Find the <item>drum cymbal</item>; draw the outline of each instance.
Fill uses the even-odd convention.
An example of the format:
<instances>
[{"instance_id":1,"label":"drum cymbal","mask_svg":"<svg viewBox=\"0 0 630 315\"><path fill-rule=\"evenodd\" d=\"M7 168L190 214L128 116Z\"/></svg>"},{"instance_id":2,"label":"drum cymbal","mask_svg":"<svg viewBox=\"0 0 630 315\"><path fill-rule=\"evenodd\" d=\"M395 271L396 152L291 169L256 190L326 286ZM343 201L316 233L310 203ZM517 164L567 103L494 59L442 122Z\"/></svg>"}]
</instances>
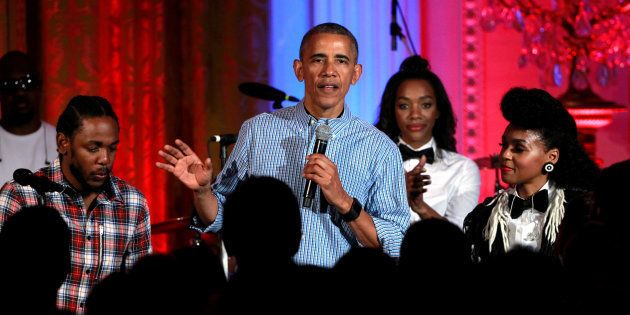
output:
<instances>
[{"instance_id":1,"label":"drum cymbal","mask_svg":"<svg viewBox=\"0 0 630 315\"><path fill-rule=\"evenodd\" d=\"M180 217L152 224L151 227L152 234L157 234L168 233L173 232L178 230L187 229L191 222L191 216L183 216L185 217Z\"/></svg>"},{"instance_id":2,"label":"drum cymbal","mask_svg":"<svg viewBox=\"0 0 630 315\"><path fill-rule=\"evenodd\" d=\"M491 154L491 155L484 157L474 159L474 161L478 166L481 169L487 168L490 169L498 169L500 168L500 164L499 157L497 154Z\"/></svg>"}]
</instances>

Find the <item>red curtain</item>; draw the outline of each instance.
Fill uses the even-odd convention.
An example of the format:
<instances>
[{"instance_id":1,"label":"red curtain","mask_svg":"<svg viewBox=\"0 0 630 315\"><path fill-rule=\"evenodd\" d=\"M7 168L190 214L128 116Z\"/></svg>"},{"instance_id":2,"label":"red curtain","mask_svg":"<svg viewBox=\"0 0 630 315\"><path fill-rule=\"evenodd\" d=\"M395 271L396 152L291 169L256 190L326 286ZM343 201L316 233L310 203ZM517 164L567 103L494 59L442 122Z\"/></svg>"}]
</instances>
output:
<instances>
[{"instance_id":1,"label":"red curtain","mask_svg":"<svg viewBox=\"0 0 630 315\"><path fill-rule=\"evenodd\" d=\"M191 214L191 193L169 174L156 168L157 152L163 145L179 138L189 143L203 158L210 152L217 173L219 169L218 148L208 147L206 141L210 134L236 132L243 121L259 112L256 102L238 94L237 85L243 81L267 81L267 1L169 1L165 0L123 1L20 1L0 0L0 4L12 9L0 18L12 21L0 25L14 25L10 28L0 28L0 36L5 36L0 53L12 49L25 49L40 60L43 78L44 119L54 124L58 115L72 96L79 94L103 95L113 104L121 122L120 145L115 164L115 174L139 188L148 198L153 224ZM154 247L157 252L164 252L186 240L171 233L154 235Z\"/></svg>"}]
</instances>

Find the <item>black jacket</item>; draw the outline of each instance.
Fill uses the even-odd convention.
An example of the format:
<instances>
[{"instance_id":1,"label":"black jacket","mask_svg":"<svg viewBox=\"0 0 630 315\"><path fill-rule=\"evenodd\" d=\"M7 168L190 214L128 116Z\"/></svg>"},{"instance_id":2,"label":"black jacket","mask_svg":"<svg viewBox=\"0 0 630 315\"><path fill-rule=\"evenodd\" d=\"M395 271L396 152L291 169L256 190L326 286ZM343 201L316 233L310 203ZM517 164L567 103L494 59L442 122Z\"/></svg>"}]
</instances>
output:
<instances>
[{"instance_id":1,"label":"black jacket","mask_svg":"<svg viewBox=\"0 0 630 315\"><path fill-rule=\"evenodd\" d=\"M541 248L541 252L551 256L556 256L561 259L563 258L566 248L575 236L579 228L587 222L594 207L592 192L572 189L565 189L565 214L560 224L558 234L554 243L551 245L544 234ZM484 237L484 230L486 226L496 202L492 203L499 195L487 198L483 202L476 206L472 212L468 214L464 221L464 231L467 238L471 245L471 256L474 262L481 262L486 261L488 257L504 254L503 238L500 229L498 231L493 243L491 252L489 249L489 243Z\"/></svg>"}]
</instances>

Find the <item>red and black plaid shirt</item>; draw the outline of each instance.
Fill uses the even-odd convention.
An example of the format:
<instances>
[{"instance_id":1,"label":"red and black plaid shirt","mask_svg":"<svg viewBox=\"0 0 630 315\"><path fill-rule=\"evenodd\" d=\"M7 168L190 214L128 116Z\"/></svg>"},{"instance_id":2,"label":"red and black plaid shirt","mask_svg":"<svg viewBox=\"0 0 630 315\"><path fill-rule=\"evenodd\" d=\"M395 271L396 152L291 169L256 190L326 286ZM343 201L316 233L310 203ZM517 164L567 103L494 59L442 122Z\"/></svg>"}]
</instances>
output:
<instances>
[{"instance_id":1,"label":"red and black plaid shirt","mask_svg":"<svg viewBox=\"0 0 630 315\"><path fill-rule=\"evenodd\" d=\"M72 188L63 176L58 158L48 167L43 168L36 172L65 187L63 193L51 192L44 194L45 205L57 209L68 225L71 233L71 270L58 292L57 305L60 309L79 314L85 313L85 301L91 288L101 279L113 272L128 269L141 257L152 252L149 211L145 197L136 189L119 178L112 176L109 182L96 197L92 211L86 212L81 195ZM0 191L0 229L9 216L25 207L34 206L38 203L36 191L28 186L22 186L12 181L4 185Z\"/></svg>"}]
</instances>

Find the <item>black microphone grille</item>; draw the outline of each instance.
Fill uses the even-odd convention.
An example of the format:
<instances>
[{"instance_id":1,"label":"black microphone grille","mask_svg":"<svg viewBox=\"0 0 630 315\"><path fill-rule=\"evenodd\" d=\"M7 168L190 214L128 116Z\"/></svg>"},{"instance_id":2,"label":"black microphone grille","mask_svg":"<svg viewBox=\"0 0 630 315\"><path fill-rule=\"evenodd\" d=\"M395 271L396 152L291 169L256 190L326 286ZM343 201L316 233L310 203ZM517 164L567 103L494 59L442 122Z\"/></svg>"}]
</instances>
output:
<instances>
[{"instance_id":1,"label":"black microphone grille","mask_svg":"<svg viewBox=\"0 0 630 315\"><path fill-rule=\"evenodd\" d=\"M212 142L217 142L225 144L231 144L236 142L237 141L238 135L234 134L224 134L220 135L214 135L210 137L209 141Z\"/></svg>"},{"instance_id":2,"label":"black microphone grille","mask_svg":"<svg viewBox=\"0 0 630 315\"><path fill-rule=\"evenodd\" d=\"M19 184L23 186L25 186L29 184L29 182L28 184L29 179L33 174L30 170L22 168L18 169L16 169L13 174L13 179Z\"/></svg>"},{"instance_id":3,"label":"black microphone grille","mask_svg":"<svg viewBox=\"0 0 630 315\"><path fill-rule=\"evenodd\" d=\"M332 132L330 126L325 124L322 124L317 127L315 131L316 133L316 138L320 140L327 141L331 138L332 134Z\"/></svg>"}]
</instances>

